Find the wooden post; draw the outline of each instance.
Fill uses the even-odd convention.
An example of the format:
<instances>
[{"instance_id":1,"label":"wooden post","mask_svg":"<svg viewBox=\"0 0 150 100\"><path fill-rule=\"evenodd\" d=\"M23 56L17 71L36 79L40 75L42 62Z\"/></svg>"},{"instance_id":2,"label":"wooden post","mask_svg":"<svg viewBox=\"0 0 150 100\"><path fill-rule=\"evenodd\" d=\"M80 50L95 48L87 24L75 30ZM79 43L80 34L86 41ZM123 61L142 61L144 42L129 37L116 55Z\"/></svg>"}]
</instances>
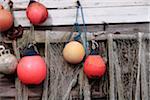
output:
<instances>
[{"instance_id":1,"label":"wooden post","mask_svg":"<svg viewBox=\"0 0 150 100\"><path fill-rule=\"evenodd\" d=\"M142 46L142 34L140 33L138 33L138 41L139 45L138 58L138 70L136 84L136 89L135 96L135 100L140 100L140 79L141 73L140 75L141 71L141 60Z\"/></svg>"},{"instance_id":2,"label":"wooden post","mask_svg":"<svg viewBox=\"0 0 150 100\"><path fill-rule=\"evenodd\" d=\"M109 100L116 100L115 97L115 82L114 78L115 80L114 71L113 58L114 60L113 53L113 35L112 34L108 34L108 49L109 63L109 82L110 80L109 84L110 82L109 87Z\"/></svg>"},{"instance_id":3,"label":"wooden post","mask_svg":"<svg viewBox=\"0 0 150 100\"><path fill-rule=\"evenodd\" d=\"M146 66L146 58L145 53L146 55L145 51L146 53L146 44L141 41L141 46L142 44L141 50L142 48L141 52L142 53L138 55L140 55L141 65L140 63L141 67L141 90L142 100L149 100L148 97L149 99L148 92L148 86L147 77L148 79L147 67L150 67L150 66ZM143 33L139 33L142 34L143 37Z\"/></svg>"},{"instance_id":4,"label":"wooden post","mask_svg":"<svg viewBox=\"0 0 150 100\"><path fill-rule=\"evenodd\" d=\"M45 61L47 66L47 73L46 78L43 85L44 85L43 88L42 100L48 100L48 87L49 73L49 69L48 66L49 67L48 63L47 59L48 61L48 56L47 58L48 54L48 45L49 43L48 38L48 34L46 31L45 40Z\"/></svg>"},{"instance_id":5,"label":"wooden post","mask_svg":"<svg viewBox=\"0 0 150 100\"><path fill-rule=\"evenodd\" d=\"M148 68L149 67L148 71L150 72L150 40L147 41L149 41L148 44L149 44L148 47L148 52L149 50L148 55L148 66L149 64ZM149 100L150 98L150 73L148 74L149 78Z\"/></svg>"}]
</instances>

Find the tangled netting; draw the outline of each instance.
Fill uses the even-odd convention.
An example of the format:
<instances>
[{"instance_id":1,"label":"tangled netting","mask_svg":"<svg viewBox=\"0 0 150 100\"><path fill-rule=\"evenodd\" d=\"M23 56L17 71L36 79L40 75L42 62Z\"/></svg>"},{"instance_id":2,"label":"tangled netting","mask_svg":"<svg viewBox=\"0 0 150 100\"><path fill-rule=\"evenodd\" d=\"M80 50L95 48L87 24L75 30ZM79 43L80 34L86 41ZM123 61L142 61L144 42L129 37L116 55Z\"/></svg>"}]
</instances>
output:
<instances>
[{"instance_id":1,"label":"tangled netting","mask_svg":"<svg viewBox=\"0 0 150 100\"><path fill-rule=\"evenodd\" d=\"M66 98L68 98L71 88L76 84L77 79L77 75L79 72L79 67L81 66L76 66L70 65L65 61L64 60L62 55L62 51L64 46L63 43L49 43L47 47L48 52L47 57L48 61L47 59L48 64L49 72L50 77L49 78L50 83L49 86L49 99L47 100L61 100L59 99L64 100L62 99L66 100Z\"/></svg>"},{"instance_id":2,"label":"tangled netting","mask_svg":"<svg viewBox=\"0 0 150 100\"><path fill-rule=\"evenodd\" d=\"M109 59L108 53L109 49L108 45L107 45L109 41L98 41L99 46L96 50L97 54L101 55L104 59L106 61L107 67L107 71L100 81L90 80L89 81L91 88L91 99L95 96L99 95L98 98L102 97L106 97L101 99L106 100L107 99L113 100L142 100L140 99L146 100L150 99L150 74L149 76L150 69L149 64L150 66L150 61L149 57L150 55L150 51L149 47L150 43L149 40L143 39L140 42L138 38L136 39L117 39L113 40L112 51L112 55L113 59ZM46 60L48 67L49 74L48 75L48 100L80 100L79 88L81 84L80 85L79 78L79 73L82 69L82 65L81 64L77 65L72 65L67 63L63 58L62 52L64 47L64 43L50 43L50 41L47 41L46 46ZM110 73L108 61L112 60L113 64L113 70L111 70L114 75L114 76L109 75ZM109 98L111 94L112 93L108 91L113 88L113 92L114 98ZM79 99L74 99L71 94L71 93L76 95ZM113 85L110 84L111 79L115 80L114 81Z\"/></svg>"},{"instance_id":3,"label":"tangled netting","mask_svg":"<svg viewBox=\"0 0 150 100\"><path fill-rule=\"evenodd\" d=\"M114 94L115 100L139 100L143 99L144 100L148 100L149 96L148 95L148 91L150 88L148 90L149 74L149 40L141 40L141 42L138 41L138 39L118 39L113 42L113 54L114 60L113 58L114 70L115 81L114 84L115 93ZM140 46L141 44L141 48Z\"/></svg>"},{"instance_id":4,"label":"tangled netting","mask_svg":"<svg viewBox=\"0 0 150 100\"><path fill-rule=\"evenodd\" d=\"M122 98L122 100L132 100L132 92L134 95L136 86L136 81L138 69L138 49L139 49L138 45L138 41L136 40L116 40L114 43L114 60L115 58L114 62L115 72L116 80L115 80L117 85L116 86L116 90L117 92L121 97L118 98ZM117 98L117 93L116 96ZM119 69L121 70L118 70Z\"/></svg>"}]
</instances>

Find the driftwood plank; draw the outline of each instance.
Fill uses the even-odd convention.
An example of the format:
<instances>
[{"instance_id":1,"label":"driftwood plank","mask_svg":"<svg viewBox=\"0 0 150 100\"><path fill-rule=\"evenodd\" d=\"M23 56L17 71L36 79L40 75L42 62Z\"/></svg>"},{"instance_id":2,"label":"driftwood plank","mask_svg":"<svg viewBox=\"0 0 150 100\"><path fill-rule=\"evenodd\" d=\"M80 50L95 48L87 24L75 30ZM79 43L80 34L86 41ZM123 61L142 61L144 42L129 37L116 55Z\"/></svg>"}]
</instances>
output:
<instances>
[{"instance_id":1,"label":"driftwood plank","mask_svg":"<svg viewBox=\"0 0 150 100\"><path fill-rule=\"evenodd\" d=\"M108 0L80 0L82 6L85 7L109 7L124 6L134 6L149 5L150 3L150 2L147 1L149 0L124 0L126 1L120 0L110 0L112 1ZM75 1L77 0L36 0L43 4L48 8L67 8L74 7L76 6L76 2ZM17 9L25 9L27 7L30 0L12 0L14 3L14 8Z\"/></svg>"},{"instance_id":2,"label":"driftwood plank","mask_svg":"<svg viewBox=\"0 0 150 100\"><path fill-rule=\"evenodd\" d=\"M112 23L124 23L141 22L148 22L150 21L150 17L148 17L148 8L150 8L150 6L131 6L129 7L115 7L97 8L86 8L84 9L85 21L86 24L103 24L103 22ZM62 25L73 25L75 21L75 17L76 9L50 9L52 10L48 10L49 14L49 17L46 22L41 25L41 26ZM16 26L20 25L28 27L30 26L30 23L26 16L26 12L24 10L22 11L14 11L15 25ZM79 18L79 23L82 23L81 16L81 14Z\"/></svg>"}]
</instances>

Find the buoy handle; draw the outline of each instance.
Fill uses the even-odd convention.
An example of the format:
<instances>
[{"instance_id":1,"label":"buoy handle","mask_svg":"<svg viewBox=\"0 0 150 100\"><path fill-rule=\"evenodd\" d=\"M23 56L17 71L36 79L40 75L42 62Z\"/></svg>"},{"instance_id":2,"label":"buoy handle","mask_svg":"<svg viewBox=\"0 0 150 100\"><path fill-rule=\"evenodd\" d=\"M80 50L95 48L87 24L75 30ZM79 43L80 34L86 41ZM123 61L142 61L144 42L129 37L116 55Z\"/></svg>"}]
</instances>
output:
<instances>
[{"instance_id":1,"label":"buoy handle","mask_svg":"<svg viewBox=\"0 0 150 100\"><path fill-rule=\"evenodd\" d=\"M0 45L0 56L2 56L4 54L11 54L9 49L4 49L6 48L2 45Z\"/></svg>"},{"instance_id":2,"label":"buoy handle","mask_svg":"<svg viewBox=\"0 0 150 100\"><path fill-rule=\"evenodd\" d=\"M4 51L5 49L6 48L2 45L0 45L0 52Z\"/></svg>"}]
</instances>

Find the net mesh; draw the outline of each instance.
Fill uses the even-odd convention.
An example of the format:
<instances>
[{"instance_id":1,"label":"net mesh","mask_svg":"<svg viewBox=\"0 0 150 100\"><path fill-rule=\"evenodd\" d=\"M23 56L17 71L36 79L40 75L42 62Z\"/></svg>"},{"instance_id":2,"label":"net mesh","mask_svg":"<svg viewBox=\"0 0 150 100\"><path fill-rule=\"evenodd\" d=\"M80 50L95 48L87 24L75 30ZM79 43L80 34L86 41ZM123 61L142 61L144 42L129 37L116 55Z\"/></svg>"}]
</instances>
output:
<instances>
[{"instance_id":1,"label":"net mesh","mask_svg":"<svg viewBox=\"0 0 150 100\"><path fill-rule=\"evenodd\" d=\"M76 66L68 64L66 61L64 61L62 54L62 52L64 45L63 43L49 43L47 47L48 53L47 57L48 61L48 66L50 74L49 75L49 83L50 81L49 88L49 100L58 100L62 99L63 100L63 98L69 98L66 96L69 96L69 92L72 88L74 84L75 85L77 81L76 76L78 74L80 65L76 65ZM69 66L71 67L68 67Z\"/></svg>"},{"instance_id":2,"label":"net mesh","mask_svg":"<svg viewBox=\"0 0 150 100\"><path fill-rule=\"evenodd\" d=\"M139 92L139 99L142 99L147 100L145 99L148 93L148 97L150 97L150 77L149 73L150 71L149 64L150 66L149 51L150 53L149 44L150 46L149 40L147 40L143 39L142 42L139 42L138 38L136 39L121 39L113 40L113 59L111 59L113 61L114 73L113 71L114 77L114 90L115 100L135 100L138 93L136 92ZM80 100L79 87L80 89L79 79L78 75L81 69L82 65L73 65L69 64L63 59L62 52L64 47L64 43L50 43L50 41L48 41L46 45L46 59L48 67L49 72L48 77L49 84L48 89L48 94L49 100ZM89 80L89 81L91 88L91 98L95 98L97 95L97 97L102 99L103 100L108 100L110 95L109 92L110 86L109 81L109 73L111 73L107 70L107 71L105 75L103 76L101 80ZM96 52L103 57L106 62L108 68L106 69L110 69L108 63L110 59L108 60L108 50L107 41L97 41L99 46L95 51ZM51 40L47 36L47 40ZM140 78L138 80L138 76L139 74ZM139 63L140 65L142 67L139 67ZM140 86L138 87L139 82ZM140 47L139 45L141 45L141 49ZM141 60L140 64L139 60Z\"/></svg>"},{"instance_id":3,"label":"net mesh","mask_svg":"<svg viewBox=\"0 0 150 100\"><path fill-rule=\"evenodd\" d=\"M117 91L117 93L121 92L123 93L120 93L122 96L123 97L122 100L129 100L133 99L132 96L132 94L135 94L136 83L137 73L138 65L137 67L138 61L138 41L136 40L125 40L121 39L123 40L116 40L114 43L114 59L117 59L115 60L114 61L115 68L116 74L115 72L117 79L116 77L116 81L119 76L120 80L121 78L120 83L116 82L117 86L116 85ZM120 74L117 69L119 69L117 68L118 66L120 70ZM117 87L120 85L121 85L121 87ZM122 89L117 89L120 88Z\"/></svg>"}]
</instances>

